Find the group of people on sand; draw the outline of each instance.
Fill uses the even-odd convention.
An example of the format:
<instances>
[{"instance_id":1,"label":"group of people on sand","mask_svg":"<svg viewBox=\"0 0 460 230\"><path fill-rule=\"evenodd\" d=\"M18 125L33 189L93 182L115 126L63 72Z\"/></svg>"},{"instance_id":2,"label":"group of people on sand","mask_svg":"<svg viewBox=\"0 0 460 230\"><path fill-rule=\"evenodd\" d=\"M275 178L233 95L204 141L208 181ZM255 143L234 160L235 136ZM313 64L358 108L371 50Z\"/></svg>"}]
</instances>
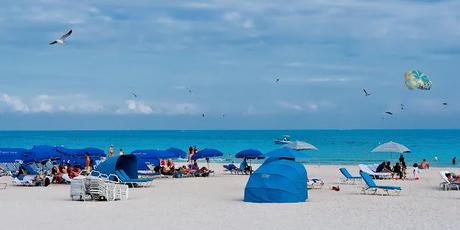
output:
<instances>
[{"instance_id":1,"label":"group of people on sand","mask_svg":"<svg viewBox=\"0 0 460 230\"><path fill-rule=\"evenodd\" d=\"M198 164L197 160L192 160L192 156L198 152L198 148L195 146L191 146L190 145L187 159L187 164L176 168L172 159L165 160L165 159L160 160L160 165L156 167L155 166L155 171L162 174L163 175L170 175L176 177L181 177L185 175L202 176L208 176L210 172L209 168L203 167L199 167Z\"/></svg>"},{"instance_id":2,"label":"group of people on sand","mask_svg":"<svg viewBox=\"0 0 460 230\"><path fill-rule=\"evenodd\" d=\"M89 153L85 153L85 163L83 169L80 164L76 163L72 166L69 161L65 162L63 162L60 164L54 164L52 169L51 170L51 174L53 177L53 183L69 183L71 179L78 176L78 175L82 174L82 170L85 170L84 174L87 174L92 170L93 166L93 162L91 158Z\"/></svg>"},{"instance_id":3,"label":"group of people on sand","mask_svg":"<svg viewBox=\"0 0 460 230\"><path fill-rule=\"evenodd\" d=\"M399 161L392 167L390 161L384 162L386 161L383 162L377 167L376 172L386 172L391 173L393 177L396 176L400 179L402 179L406 178L406 173L407 165L406 165L404 156L401 154L399 158Z\"/></svg>"},{"instance_id":4,"label":"group of people on sand","mask_svg":"<svg viewBox=\"0 0 460 230\"><path fill-rule=\"evenodd\" d=\"M53 178L52 182L60 184L61 183L69 183L71 179L79 175L81 175L80 174L82 170L80 165L78 164L74 164L73 166L68 162L62 162L64 163L54 165L51 171L51 176L52 174Z\"/></svg>"}]
</instances>

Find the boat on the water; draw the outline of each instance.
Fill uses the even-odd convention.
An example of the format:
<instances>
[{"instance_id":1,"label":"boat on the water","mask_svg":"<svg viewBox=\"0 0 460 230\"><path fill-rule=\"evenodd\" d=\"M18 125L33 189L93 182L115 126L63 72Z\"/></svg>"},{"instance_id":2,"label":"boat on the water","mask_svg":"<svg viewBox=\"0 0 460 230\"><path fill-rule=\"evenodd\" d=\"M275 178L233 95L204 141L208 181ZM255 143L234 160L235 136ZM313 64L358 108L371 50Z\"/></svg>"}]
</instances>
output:
<instances>
[{"instance_id":1,"label":"boat on the water","mask_svg":"<svg viewBox=\"0 0 460 230\"><path fill-rule=\"evenodd\" d=\"M285 135L281 138L278 138L274 140L274 143L277 144L287 144L291 143L290 138L290 136L289 135Z\"/></svg>"}]
</instances>

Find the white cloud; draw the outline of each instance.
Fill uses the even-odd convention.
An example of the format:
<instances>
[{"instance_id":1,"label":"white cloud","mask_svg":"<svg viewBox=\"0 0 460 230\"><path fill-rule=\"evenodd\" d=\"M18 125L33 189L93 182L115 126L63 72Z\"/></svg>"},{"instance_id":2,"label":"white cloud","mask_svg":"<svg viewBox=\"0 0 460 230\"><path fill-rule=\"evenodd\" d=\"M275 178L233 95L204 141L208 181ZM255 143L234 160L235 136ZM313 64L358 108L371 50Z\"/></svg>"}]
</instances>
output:
<instances>
[{"instance_id":1,"label":"white cloud","mask_svg":"<svg viewBox=\"0 0 460 230\"><path fill-rule=\"evenodd\" d=\"M326 76L322 77L305 77L301 78L299 77L293 78L287 77L289 78L282 78L281 80L282 82L295 83L341 83L350 82L356 80L356 78L339 76Z\"/></svg>"},{"instance_id":2,"label":"white cloud","mask_svg":"<svg viewBox=\"0 0 460 230\"><path fill-rule=\"evenodd\" d=\"M231 22L237 22L241 19L241 15L237 12L227 12L229 13L225 13L223 17L224 19L225 20Z\"/></svg>"},{"instance_id":3,"label":"white cloud","mask_svg":"<svg viewBox=\"0 0 460 230\"><path fill-rule=\"evenodd\" d=\"M142 101L130 100L126 100L126 102L127 108L129 112L145 114L150 114L153 112L153 108ZM120 110L121 113L123 113L123 110Z\"/></svg>"},{"instance_id":4,"label":"white cloud","mask_svg":"<svg viewBox=\"0 0 460 230\"><path fill-rule=\"evenodd\" d=\"M0 98L0 101L4 103L14 111L18 112L27 113L31 110L29 108L20 98L13 96L11 96L7 94L2 94Z\"/></svg>"},{"instance_id":5,"label":"white cloud","mask_svg":"<svg viewBox=\"0 0 460 230\"><path fill-rule=\"evenodd\" d=\"M34 97L27 100L23 100L20 98L15 96L11 96L7 94L2 94L0 97L0 102L3 102L3 106L6 106L8 110L15 112L28 113L54 113L58 112L77 113L90 113L105 112L104 106L100 103L90 98L86 95L77 94L71 95L52 96L48 95L38 95Z\"/></svg>"},{"instance_id":6,"label":"white cloud","mask_svg":"<svg viewBox=\"0 0 460 230\"><path fill-rule=\"evenodd\" d=\"M292 110L301 111L305 110L303 109L305 108L301 105L290 102L285 101L281 101L280 103L279 101L279 105L284 108Z\"/></svg>"},{"instance_id":7,"label":"white cloud","mask_svg":"<svg viewBox=\"0 0 460 230\"><path fill-rule=\"evenodd\" d=\"M242 17L240 13L236 12L228 12L223 15L223 19L228 22L231 23L238 25L245 29L250 29L254 27L254 23L252 19Z\"/></svg>"},{"instance_id":8,"label":"white cloud","mask_svg":"<svg viewBox=\"0 0 460 230\"><path fill-rule=\"evenodd\" d=\"M249 19L246 19L242 24L243 28L248 29L252 28L254 25L253 21Z\"/></svg>"},{"instance_id":9,"label":"white cloud","mask_svg":"<svg viewBox=\"0 0 460 230\"><path fill-rule=\"evenodd\" d=\"M298 103L290 101L279 101L278 103L280 107L291 110L299 111L316 112L322 107L324 108L327 107L331 107L333 103L326 101L316 101L318 102L309 101Z\"/></svg>"}]
</instances>

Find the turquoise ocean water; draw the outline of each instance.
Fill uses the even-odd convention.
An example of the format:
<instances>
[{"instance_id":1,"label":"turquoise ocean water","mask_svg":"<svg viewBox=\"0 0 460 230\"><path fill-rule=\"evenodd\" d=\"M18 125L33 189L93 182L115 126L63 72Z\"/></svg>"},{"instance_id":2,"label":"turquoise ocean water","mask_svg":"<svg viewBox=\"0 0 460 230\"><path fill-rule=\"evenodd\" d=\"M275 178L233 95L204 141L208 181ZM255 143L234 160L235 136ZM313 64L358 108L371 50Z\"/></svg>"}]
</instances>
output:
<instances>
[{"instance_id":1,"label":"turquoise ocean water","mask_svg":"<svg viewBox=\"0 0 460 230\"><path fill-rule=\"evenodd\" d=\"M407 164L412 164L426 158L435 166L449 166L453 156L458 156L460 162L460 130L265 130L261 131L255 130L233 131L225 130L215 131L0 131L0 147L22 147L29 148L34 145L45 144L56 146L64 146L69 148L96 147L107 150L109 145L113 144L116 149L122 148L126 154L136 149L165 149L173 146L186 150L191 145L196 145L199 149L206 148L217 148L225 153L224 157L214 161L230 161L234 160L232 156L238 151L249 148L254 148L266 152L280 147L274 144L273 140L284 135L290 135L292 140L302 140L311 143L319 148L319 150L306 152L307 157L300 160L308 163L321 164L352 164L376 162L386 159L394 161L400 156L396 154L376 153L369 152L377 145L388 141L395 141L403 144L411 149L412 153L406 154ZM438 156L439 161L433 161L434 154Z\"/></svg>"}]
</instances>

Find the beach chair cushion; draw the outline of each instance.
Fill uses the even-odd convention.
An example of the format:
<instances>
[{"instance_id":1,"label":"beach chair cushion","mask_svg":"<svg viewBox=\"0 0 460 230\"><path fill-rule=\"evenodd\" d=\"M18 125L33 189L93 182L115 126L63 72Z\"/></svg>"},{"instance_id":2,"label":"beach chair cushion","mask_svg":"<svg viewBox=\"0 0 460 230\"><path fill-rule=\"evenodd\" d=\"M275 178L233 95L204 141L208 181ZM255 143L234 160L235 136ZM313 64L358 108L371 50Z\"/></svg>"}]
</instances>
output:
<instances>
[{"instance_id":1,"label":"beach chair cushion","mask_svg":"<svg viewBox=\"0 0 460 230\"><path fill-rule=\"evenodd\" d=\"M378 188L388 190L401 190L401 187L397 186L377 186Z\"/></svg>"},{"instance_id":2,"label":"beach chair cushion","mask_svg":"<svg viewBox=\"0 0 460 230\"><path fill-rule=\"evenodd\" d=\"M339 169L342 174L348 179L361 179L361 177L355 177L350 174L346 168L341 168Z\"/></svg>"},{"instance_id":3,"label":"beach chair cushion","mask_svg":"<svg viewBox=\"0 0 460 230\"><path fill-rule=\"evenodd\" d=\"M368 187L371 188L375 188L387 190L401 190L401 187L397 186L378 186L368 174L364 172L360 172L360 174Z\"/></svg>"}]
</instances>

